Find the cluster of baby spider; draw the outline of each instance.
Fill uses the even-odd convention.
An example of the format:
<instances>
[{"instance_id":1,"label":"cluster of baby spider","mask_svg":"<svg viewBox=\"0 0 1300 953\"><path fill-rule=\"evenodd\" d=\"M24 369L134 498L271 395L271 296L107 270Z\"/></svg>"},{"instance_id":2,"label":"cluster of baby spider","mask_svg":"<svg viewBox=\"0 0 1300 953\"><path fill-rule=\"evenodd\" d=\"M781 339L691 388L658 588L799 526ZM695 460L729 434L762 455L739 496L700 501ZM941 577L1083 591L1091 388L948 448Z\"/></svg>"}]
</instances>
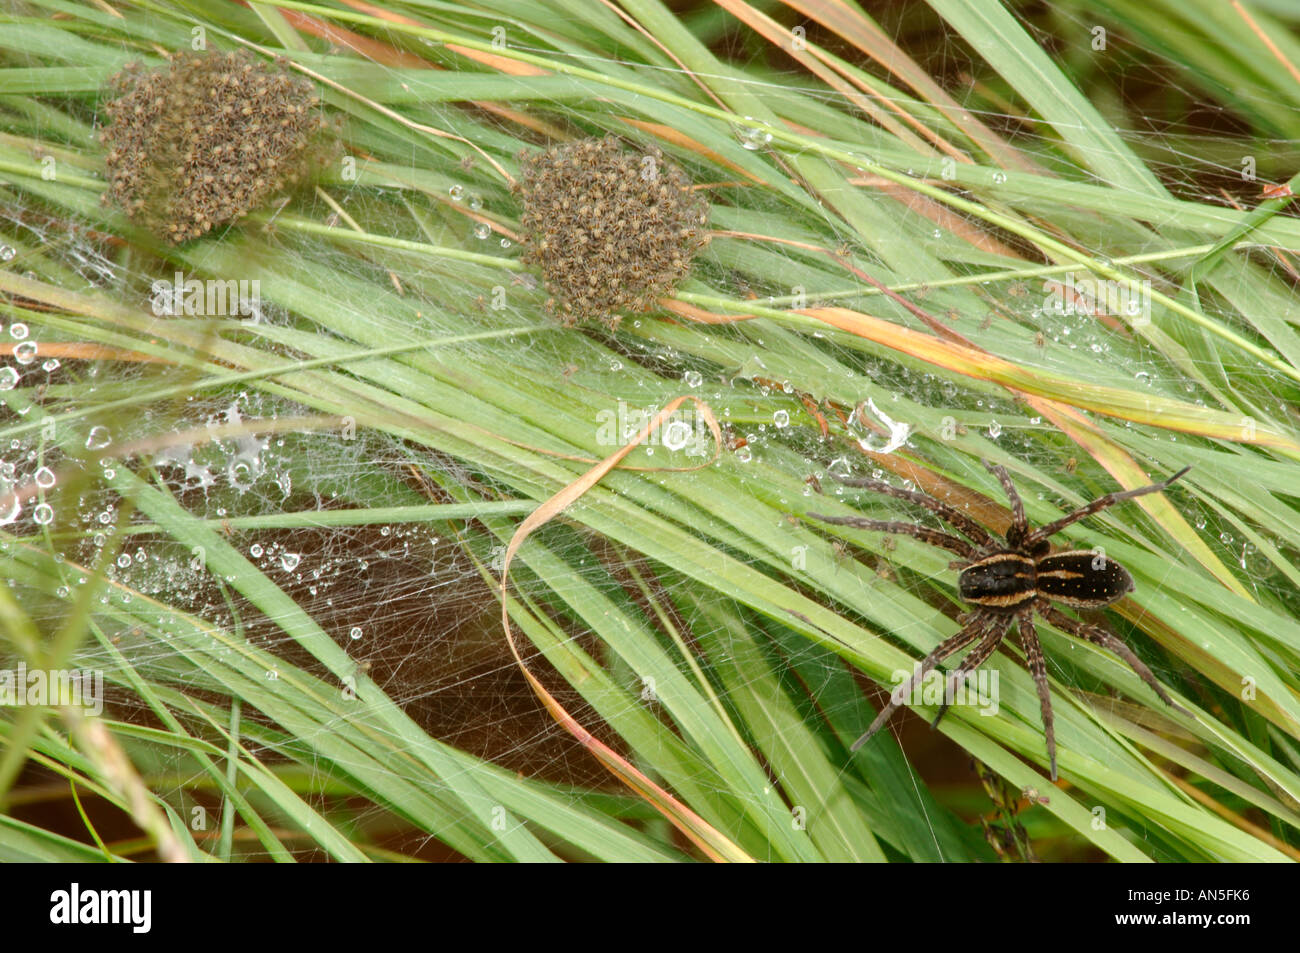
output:
<instances>
[{"instance_id":1,"label":"cluster of baby spider","mask_svg":"<svg viewBox=\"0 0 1300 953\"><path fill-rule=\"evenodd\" d=\"M538 266L551 297L547 307L560 314L566 326L586 319L599 319L615 327L622 311L647 312L687 274L693 256L707 241L708 202L694 192L684 173L655 150L642 154L628 153L614 136L578 141L520 158L523 173L515 186L523 205L521 224L527 248L522 260Z\"/></svg>"},{"instance_id":2,"label":"cluster of baby spider","mask_svg":"<svg viewBox=\"0 0 1300 953\"><path fill-rule=\"evenodd\" d=\"M314 148L325 125L311 83L284 73L282 62L272 66L239 51L231 53L177 53L165 67L151 71L132 63L110 80L114 98L104 107L110 123L99 136L107 148L108 194L131 218L172 243L180 243L239 218L306 173L313 158L324 159L325 151Z\"/></svg>"}]
</instances>

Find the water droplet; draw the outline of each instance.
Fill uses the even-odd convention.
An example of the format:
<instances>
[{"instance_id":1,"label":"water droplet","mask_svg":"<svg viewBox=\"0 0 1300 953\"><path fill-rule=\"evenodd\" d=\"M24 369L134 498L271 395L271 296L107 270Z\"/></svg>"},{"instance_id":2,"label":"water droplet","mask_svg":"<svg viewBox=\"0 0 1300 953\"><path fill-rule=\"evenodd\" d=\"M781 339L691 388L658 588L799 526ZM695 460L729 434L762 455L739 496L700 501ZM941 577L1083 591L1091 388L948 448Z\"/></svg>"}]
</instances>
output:
<instances>
[{"instance_id":1,"label":"water droplet","mask_svg":"<svg viewBox=\"0 0 1300 953\"><path fill-rule=\"evenodd\" d=\"M482 209L483 203L481 196L473 195L469 200L468 205L471 210L477 211Z\"/></svg>"},{"instance_id":2,"label":"water droplet","mask_svg":"<svg viewBox=\"0 0 1300 953\"><path fill-rule=\"evenodd\" d=\"M0 261L11 261L16 255L16 250L12 246L4 245L0 245Z\"/></svg>"},{"instance_id":3,"label":"water droplet","mask_svg":"<svg viewBox=\"0 0 1300 953\"><path fill-rule=\"evenodd\" d=\"M684 373L683 380L686 385L691 388L697 388L702 385L703 378L701 372L690 370Z\"/></svg>"},{"instance_id":4,"label":"water droplet","mask_svg":"<svg viewBox=\"0 0 1300 953\"><path fill-rule=\"evenodd\" d=\"M461 201L464 195L464 187L459 184L454 184L449 188L448 193L451 199L458 202Z\"/></svg>"},{"instance_id":5,"label":"water droplet","mask_svg":"<svg viewBox=\"0 0 1300 953\"><path fill-rule=\"evenodd\" d=\"M16 481L11 474L0 474L0 502L8 500L8 508L0 511L0 526L8 525L14 522L19 516L22 510L21 501L16 493L11 492L15 489Z\"/></svg>"},{"instance_id":6,"label":"water droplet","mask_svg":"<svg viewBox=\"0 0 1300 953\"><path fill-rule=\"evenodd\" d=\"M0 391L8 391L14 389L20 379L20 374L16 369L11 366L6 366L0 369Z\"/></svg>"},{"instance_id":7,"label":"water droplet","mask_svg":"<svg viewBox=\"0 0 1300 953\"><path fill-rule=\"evenodd\" d=\"M258 558L262 556L264 552L263 547L259 544L254 543L250 548L249 552L254 558Z\"/></svg>"},{"instance_id":8,"label":"water droplet","mask_svg":"<svg viewBox=\"0 0 1300 953\"><path fill-rule=\"evenodd\" d=\"M764 130L745 125L737 125L733 127L742 147L750 151L756 151L768 145L772 140L772 134ZM745 116L745 120L754 121L753 117Z\"/></svg>"},{"instance_id":9,"label":"water droplet","mask_svg":"<svg viewBox=\"0 0 1300 953\"><path fill-rule=\"evenodd\" d=\"M475 237L481 240L487 239L491 233L491 228L487 223L475 223L473 230Z\"/></svg>"},{"instance_id":10,"label":"water droplet","mask_svg":"<svg viewBox=\"0 0 1300 953\"><path fill-rule=\"evenodd\" d=\"M1007 176L1005 172L997 171L992 174L992 182L999 185L1007 182Z\"/></svg>"},{"instance_id":11,"label":"water droplet","mask_svg":"<svg viewBox=\"0 0 1300 953\"><path fill-rule=\"evenodd\" d=\"M29 333L29 329L26 324L20 323L15 323L10 328L10 336L16 340L23 340L27 338Z\"/></svg>"},{"instance_id":12,"label":"water droplet","mask_svg":"<svg viewBox=\"0 0 1300 953\"><path fill-rule=\"evenodd\" d=\"M350 631L350 636L352 640L361 640L364 631L359 627L353 626Z\"/></svg>"},{"instance_id":13,"label":"water droplet","mask_svg":"<svg viewBox=\"0 0 1300 953\"><path fill-rule=\"evenodd\" d=\"M33 521L40 525L48 525L53 522L54 516L54 509L49 503L40 503L33 510Z\"/></svg>"},{"instance_id":14,"label":"water droplet","mask_svg":"<svg viewBox=\"0 0 1300 953\"><path fill-rule=\"evenodd\" d=\"M785 410L777 410L773 416L775 426L779 429L783 429L789 426L789 413Z\"/></svg>"},{"instance_id":15,"label":"water droplet","mask_svg":"<svg viewBox=\"0 0 1300 953\"><path fill-rule=\"evenodd\" d=\"M751 461L753 456L751 449L747 446L737 449L734 455L737 460L742 463L747 463Z\"/></svg>"},{"instance_id":16,"label":"water droplet","mask_svg":"<svg viewBox=\"0 0 1300 953\"><path fill-rule=\"evenodd\" d=\"M55 485L56 479L54 472L48 467L43 466L34 473L34 481L41 489L49 489Z\"/></svg>"},{"instance_id":17,"label":"water droplet","mask_svg":"<svg viewBox=\"0 0 1300 953\"><path fill-rule=\"evenodd\" d=\"M60 362L55 358L51 358L42 363L42 368L47 372L53 372L61 366Z\"/></svg>"},{"instance_id":18,"label":"water droplet","mask_svg":"<svg viewBox=\"0 0 1300 953\"><path fill-rule=\"evenodd\" d=\"M991 439L998 439L1002 432L1002 426L997 420L990 423L987 431L988 435Z\"/></svg>"},{"instance_id":19,"label":"water droplet","mask_svg":"<svg viewBox=\"0 0 1300 953\"><path fill-rule=\"evenodd\" d=\"M102 449L109 446L111 442L111 434L107 427L100 425L93 426L88 435L85 445L87 449Z\"/></svg>"},{"instance_id":20,"label":"water droplet","mask_svg":"<svg viewBox=\"0 0 1300 953\"><path fill-rule=\"evenodd\" d=\"M684 420L671 420L664 430L662 442L668 450L675 451L683 449L690 443L693 436L691 428Z\"/></svg>"},{"instance_id":21,"label":"water droplet","mask_svg":"<svg viewBox=\"0 0 1300 953\"><path fill-rule=\"evenodd\" d=\"M512 241L508 238L502 237L499 243L501 248L506 249L510 248L512 245Z\"/></svg>"},{"instance_id":22,"label":"water droplet","mask_svg":"<svg viewBox=\"0 0 1300 953\"><path fill-rule=\"evenodd\" d=\"M13 352L14 358L19 364L28 365L35 362L37 355L37 343L34 341L24 341L15 346Z\"/></svg>"},{"instance_id":23,"label":"water droplet","mask_svg":"<svg viewBox=\"0 0 1300 953\"><path fill-rule=\"evenodd\" d=\"M281 564L285 571L292 571L298 567L301 558L299 554L286 552L281 555Z\"/></svg>"},{"instance_id":24,"label":"water droplet","mask_svg":"<svg viewBox=\"0 0 1300 953\"><path fill-rule=\"evenodd\" d=\"M118 556L116 560L117 567L125 569L131 565L131 557L124 553Z\"/></svg>"}]
</instances>

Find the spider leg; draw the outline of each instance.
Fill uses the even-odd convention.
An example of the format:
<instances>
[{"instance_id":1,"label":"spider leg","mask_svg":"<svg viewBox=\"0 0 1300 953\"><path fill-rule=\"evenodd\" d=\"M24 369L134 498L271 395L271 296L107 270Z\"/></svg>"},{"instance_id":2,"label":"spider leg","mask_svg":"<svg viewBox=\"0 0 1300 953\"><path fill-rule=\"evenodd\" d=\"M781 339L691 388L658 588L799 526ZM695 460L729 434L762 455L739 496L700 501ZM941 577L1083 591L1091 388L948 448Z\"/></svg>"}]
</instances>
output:
<instances>
[{"instance_id":1,"label":"spider leg","mask_svg":"<svg viewBox=\"0 0 1300 953\"><path fill-rule=\"evenodd\" d=\"M1155 678L1151 671L1124 642L1112 634L1099 627L1072 619L1045 602L1039 602L1038 609L1051 623L1069 634L1093 643L1111 652L1127 663L1157 695L1163 701L1177 711L1189 717L1195 717L1192 712L1175 703Z\"/></svg>"},{"instance_id":2,"label":"spider leg","mask_svg":"<svg viewBox=\"0 0 1300 953\"><path fill-rule=\"evenodd\" d=\"M1004 467L998 464L991 464L986 460L982 460L983 465L998 479L1010 503L1013 516L1013 523L1007 534L1008 542L1014 545L1028 533L1028 525L1022 500L1011 479Z\"/></svg>"},{"instance_id":3,"label":"spider leg","mask_svg":"<svg viewBox=\"0 0 1300 953\"><path fill-rule=\"evenodd\" d=\"M1054 733L1054 719L1045 661L1033 621L1034 610L1032 607L1021 612L1018 617L1020 642L1026 656L1039 698L1049 760L1051 781L1057 781L1056 747Z\"/></svg>"},{"instance_id":4,"label":"spider leg","mask_svg":"<svg viewBox=\"0 0 1300 953\"><path fill-rule=\"evenodd\" d=\"M1023 546L1030 547L1036 543L1047 539L1066 527L1119 502L1163 490L1184 475L1190 469L1189 465L1164 481L1135 489L1107 494L1077 509L1058 520L1040 527L1027 535L1023 541Z\"/></svg>"},{"instance_id":5,"label":"spider leg","mask_svg":"<svg viewBox=\"0 0 1300 953\"><path fill-rule=\"evenodd\" d=\"M922 492L906 490L881 481L865 478L837 478L838 483L845 486L866 489L899 499L911 502L930 510L981 547L990 548L996 545L988 531L959 509Z\"/></svg>"},{"instance_id":6,"label":"spider leg","mask_svg":"<svg viewBox=\"0 0 1300 953\"><path fill-rule=\"evenodd\" d=\"M948 698L954 694L957 683L984 663L996 649L1004 637L1013 616L993 616L984 630L983 638L963 660L959 667L948 674L946 678L943 699L938 713L931 724L932 730L937 727L949 708Z\"/></svg>"},{"instance_id":7,"label":"spider leg","mask_svg":"<svg viewBox=\"0 0 1300 953\"><path fill-rule=\"evenodd\" d=\"M974 546L956 536L937 530L905 522L876 520L853 516L836 517L815 513L807 513L809 517L826 523L851 526L855 528L895 534L908 535L928 544L948 550L969 560L976 560L978 553Z\"/></svg>"},{"instance_id":8,"label":"spider leg","mask_svg":"<svg viewBox=\"0 0 1300 953\"><path fill-rule=\"evenodd\" d=\"M890 701L878 714L865 733L850 746L850 751L857 751L887 722L890 717L904 702L918 683L938 664L976 639L988 628L989 620L985 614L973 613L970 622L955 634L937 645L919 664L910 678L892 691Z\"/></svg>"}]
</instances>

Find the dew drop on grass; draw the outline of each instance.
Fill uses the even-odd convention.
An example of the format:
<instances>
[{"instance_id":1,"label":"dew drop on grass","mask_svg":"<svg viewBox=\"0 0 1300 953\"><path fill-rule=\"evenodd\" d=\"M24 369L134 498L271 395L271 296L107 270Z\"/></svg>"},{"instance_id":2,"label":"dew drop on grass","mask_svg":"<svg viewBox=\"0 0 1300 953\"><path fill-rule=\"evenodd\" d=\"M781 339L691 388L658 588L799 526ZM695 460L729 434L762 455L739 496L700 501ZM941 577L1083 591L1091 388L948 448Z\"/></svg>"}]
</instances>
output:
<instances>
[{"instance_id":1,"label":"dew drop on grass","mask_svg":"<svg viewBox=\"0 0 1300 953\"><path fill-rule=\"evenodd\" d=\"M48 467L43 466L37 470L34 476L34 482L42 489L48 489L54 486L56 481L56 477L53 471Z\"/></svg>"},{"instance_id":2,"label":"dew drop on grass","mask_svg":"<svg viewBox=\"0 0 1300 953\"><path fill-rule=\"evenodd\" d=\"M772 134L766 131L745 125L736 125L734 129L742 147L750 151L756 151L761 149L772 141ZM753 117L745 116L746 120L753 121Z\"/></svg>"},{"instance_id":3,"label":"dew drop on grass","mask_svg":"<svg viewBox=\"0 0 1300 953\"><path fill-rule=\"evenodd\" d=\"M0 369L0 391L8 391L13 389L18 383L20 379L20 375L16 369L11 366L6 366Z\"/></svg>"},{"instance_id":4,"label":"dew drop on grass","mask_svg":"<svg viewBox=\"0 0 1300 953\"><path fill-rule=\"evenodd\" d=\"M293 571L299 564L301 557L299 554L286 552L281 555L281 564L285 571Z\"/></svg>"},{"instance_id":5,"label":"dew drop on grass","mask_svg":"<svg viewBox=\"0 0 1300 953\"><path fill-rule=\"evenodd\" d=\"M249 553L255 558L260 558L264 553L263 547L259 544L254 543L250 548Z\"/></svg>"},{"instance_id":6,"label":"dew drop on grass","mask_svg":"<svg viewBox=\"0 0 1300 953\"><path fill-rule=\"evenodd\" d=\"M692 434L690 426L681 420L671 420L664 431L663 444L669 451L676 451L685 448L690 441Z\"/></svg>"},{"instance_id":7,"label":"dew drop on grass","mask_svg":"<svg viewBox=\"0 0 1300 953\"><path fill-rule=\"evenodd\" d=\"M458 184L453 184L448 191L449 197L454 201L460 202L464 196L464 189L462 185Z\"/></svg>"},{"instance_id":8,"label":"dew drop on grass","mask_svg":"<svg viewBox=\"0 0 1300 953\"><path fill-rule=\"evenodd\" d=\"M787 410L776 410L773 416L775 426L779 429L784 429L789 426L789 415Z\"/></svg>"},{"instance_id":9,"label":"dew drop on grass","mask_svg":"<svg viewBox=\"0 0 1300 953\"><path fill-rule=\"evenodd\" d=\"M95 425L89 432L85 445L87 449L102 449L108 447L111 442L111 434L107 427L100 425Z\"/></svg>"},{"instance_id":10,"label":"dew drop on grass","mask_svg":"<svg viewBox=\"0 0 1300 953\"><path fill-rule=\"evenodd\" d=\"M4 245L0 245L0 261L11 261L16 255L16 251L12 246Z\"/></svg>"},{"instance_id":11,"label":"dew drop on grass","mask_svg":"<svg viewBox=\"0 0 1300 953\"><path fill-rule=\"evenodd\" d=\"M483 205L483 201L481 197L477 195L472 195L469 201L468 205L471 210L477 211L482 209Z\"/></svg>"},{"instance_id":12,"label":"dew drop on grass","mask_svg":"<svg viewBox=\"0 0 1300 953\"><path fill-rule=\"evenodd\" d=\"M9 501L6 507L0 511L0 526L8 525L17 520L22 510L21 501L18 496L12 492L15 487L15 480L0 475L0 499Z\"/></svg>"},{"instance_id":13,"label":"dew drop on grass","mask_svg":"<svg viewBox=\"0 0 1300 953\"><path fill-rule=\"evenodd\" d=\"M13 354L15 359L19 364L28 365L35 362L37 355L37 343L33 341L24 341L14 347Z\"/></svg>"},{"instance_id":14,"label":"dew drop on grass","mask_svg":"<svg viewBox=\"0 0 1300 953\"><path fill-rule=\"evenodd\" d=\"M1000 423L996 421L990 423L988 430L988 435L991 439L995 439L999 438L1002 432L1002 427Z\"/></svg>"},{"instance_id":15,"label":"dew drop on grass","mask_svg":"<svg viewBox=\"0 0 1300 953\"><path fill-rule=\"evenodd\" d=\"M476 223L473 229L473 232L476 238L483 240L487 239L491 233L491 227L485 223Z\"/></svg>"},{"instance_id":16,"label":"dew drop on grass","mask_svg":"<svg viewBox=\"0 0 1300 953\"><path fill-rule=\"evenodd\" d=\"M364 631L359 627L353 626L350 631L350 638L355 641L361 639Z\"/></svg>"},{"instance_id":17,"label":"dew drop on grass","mask_svg":"<svg viewBox=\"0 0 1300 953\"><path fill-rule=\"evenodd\" d=\"M691 388L697 388L702 385L703 378L701 372L690 370L684 373L683 380L686 385Z\"/></svg>"},{"instance_id":18,"label":"dew drop on grass","mask_svg":"<svg viewBox=\"0 0 1300 953\"><path fill-rule=\"evenodd\" d=\"M15 323L10 328L10 336L16 340L23 340L27 338L29 330L26 324L20 323Z\"/></svg>"}]
</instances>

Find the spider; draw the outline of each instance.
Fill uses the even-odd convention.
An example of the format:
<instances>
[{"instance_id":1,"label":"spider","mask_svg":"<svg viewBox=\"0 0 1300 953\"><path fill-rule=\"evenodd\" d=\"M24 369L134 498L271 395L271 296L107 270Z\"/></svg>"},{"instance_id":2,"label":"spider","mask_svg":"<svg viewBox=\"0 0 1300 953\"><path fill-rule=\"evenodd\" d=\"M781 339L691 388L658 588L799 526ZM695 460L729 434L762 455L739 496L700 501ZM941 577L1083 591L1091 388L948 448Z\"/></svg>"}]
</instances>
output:
<instances>
[{"instance_id":1,"label":"spider","mask_svg":"<svg viewBox=\"0 0 1300 953\"><path fill-rule=\"evenodd\" d=\"M1112 604L1134 588L1133 578L1120 564L1093 550L1074 550L1052 553L1049 539L1068 526L1124 500L1164 490L1190 470L1189 465L1160 483L1103 496L1036 530L1029 527L1020 497L1004 467L982 461L1002 486L1011 504L1013 520L1002 542L958 509L926 494L865 478L842 479L842 485L870 490L923 506L967 538L905 522L807 514L822 522L887 533L905 534L961 556L949 566L961 570L958 582L960 598L974 609L961 619L963 628L934 648L921 662L909 679L892 692L891 699L850 750L857 751L885 724L932 668L972 643L976 644L959 666L949 674L942 706L932 725L937 726L946 712L953 687L988 659L1015 623L1039 697L1052 779L1057 780L1054 722L1045 662L1034 624L1035 613L1068 634L1105 648L1127 663L1166 704L1190 717L1191 713L1174 702L1146 666L1124 642L1103 628L1070 618L1053 606L1053 601L1077 608L1099 608Z\"/></svg>"}]
</instances>

